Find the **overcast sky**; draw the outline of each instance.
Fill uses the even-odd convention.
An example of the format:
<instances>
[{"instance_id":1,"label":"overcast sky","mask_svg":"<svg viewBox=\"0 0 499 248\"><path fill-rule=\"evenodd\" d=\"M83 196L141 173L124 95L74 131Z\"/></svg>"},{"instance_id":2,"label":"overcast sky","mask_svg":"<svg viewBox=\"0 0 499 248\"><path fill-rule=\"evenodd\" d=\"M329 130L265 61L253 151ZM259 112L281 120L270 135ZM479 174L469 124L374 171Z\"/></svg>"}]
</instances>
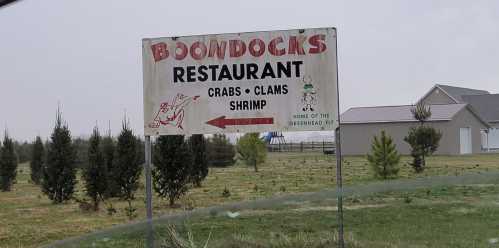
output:
<instances>
[{"instance_id":1,"label":"overcast sky","mask_svg":"<svg viewBox=\"0 0 499 248\"><path fill-rule=\"evenodd\" d=\"M64 119L68 122L74 136L89 134L96 122L106 130L109 120L114 133L118 133L125 109L137 134L141 134L143 125L142 106L142 80L141 39L145 37L172 36L199 34L333 26L338 28L338 44L341 111L356 106L410 104L416 101L437 82L466 87L478 88L499 93L499 1L459 0L439 1L331 1L279 1L263 0L241 1L234 0L220 1L178 1L72 0L24 0L0 9L0 120L2 126L7 126L10 134L16 139L31 140L38 134L46 138L52 130L58 101L61 105Z\"/></svg>"}]
</instances>

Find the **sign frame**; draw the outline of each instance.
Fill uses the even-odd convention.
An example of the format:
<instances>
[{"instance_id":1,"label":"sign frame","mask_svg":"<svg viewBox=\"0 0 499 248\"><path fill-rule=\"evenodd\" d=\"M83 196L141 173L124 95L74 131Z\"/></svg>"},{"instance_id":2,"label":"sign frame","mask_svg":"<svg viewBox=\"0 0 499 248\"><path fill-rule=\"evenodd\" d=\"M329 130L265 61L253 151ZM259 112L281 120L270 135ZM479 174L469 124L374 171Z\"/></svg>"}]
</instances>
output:
<instances>
[{"instance_id":1,"label":"sign frame","mask_svg":"<svg viewBox=\"0 0 499 248\"><path fill-rule=\"evenodd\" d=\"M334 131L338 125L339 111L334 97L338 95L337 58L337 28L321 28L299 29L168 37L142 39L144 86L144 133L151 136L175 134L189 135L194 134L258 132L279 131L289 132L296 131ZM243 49L238 53L238 43ZM264 50L257 55L257 48Z\"/></svg>"},{"instance_id":2,"label":"sign frame","mask_svg":"<svg viewBox=\"0 0 499 248\"><path fill-rule=\"evenodd\" d=\"M338 230L338 247L344 248L343 211L342 166L340 116L339 80L338 63L337 28L333 27L327 28L303 29L291 29L302 34L306 30L313 30L328 29L334 31L334 64L330 65L334 71L335 91L325 93L333 93L336 97L336 101L333 109L336 111L335 119L332 127L328 130L335 132L336 154L337 204ZM146 89L145 84L150 81L148 73L149 69L146 64L149 63L150 56L146 56L143 52L144 112L145 158L145 162L144 166L146 177L146 201L147 223L148 227L147 232L146 246L151 248L154 246L152 200L152 196L151 159L152 155L151 142L151 136L174 135L177 133L152 132L147 130L146 104ZM225 130L226 126L231 125L245 126L248 125L264 125L273 124L273 120L268 119L271 117L259 116L252 118L244 118L239 116L238 118L228 117L224 114L217 117L206 121L205 124L211 125L221 130L206 133L226 133L252 131L248 130L231 129L231 131ZM259 33L267 33L287 31L292 30L276 30L272 31L263 31ZM144 44L152 40L147 38L143 40L143 51L147 50ZM177 40L180 38L190 36L183 36L179 37L171 37L168 39ZM179 134L194 134L191 132L182 132ZM258 32L237 33L240 34L249 34ZM271 128L265 131L278 131ZM320 130L302 130L305 131L322 131ZM291 131L289 130L280 130L283 131Z\"/></svg>"}]
</instances>

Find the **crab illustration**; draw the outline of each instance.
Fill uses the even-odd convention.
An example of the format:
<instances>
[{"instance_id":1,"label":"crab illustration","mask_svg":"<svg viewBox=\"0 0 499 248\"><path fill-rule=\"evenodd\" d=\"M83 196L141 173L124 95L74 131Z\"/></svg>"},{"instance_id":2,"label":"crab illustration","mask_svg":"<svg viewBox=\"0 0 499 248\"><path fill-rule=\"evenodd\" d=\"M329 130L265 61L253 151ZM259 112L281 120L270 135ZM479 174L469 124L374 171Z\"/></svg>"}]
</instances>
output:
<instances>
[{"instance_id":1,"label":"crab illustration","mask_svg":"<svg viewBox=\"0 0 499 248\"><path fill-rule=\"evenodd\" d=\"M199 95L191 97L178 93L172 100L171 102L164 102L160 104L160 107L152 123L148 124L150 128L158 128L162 125L168 125L183 129L183 122L185 114L185 108L192 102L196 101L199 97Z\"/></svg>"}]
</instances>

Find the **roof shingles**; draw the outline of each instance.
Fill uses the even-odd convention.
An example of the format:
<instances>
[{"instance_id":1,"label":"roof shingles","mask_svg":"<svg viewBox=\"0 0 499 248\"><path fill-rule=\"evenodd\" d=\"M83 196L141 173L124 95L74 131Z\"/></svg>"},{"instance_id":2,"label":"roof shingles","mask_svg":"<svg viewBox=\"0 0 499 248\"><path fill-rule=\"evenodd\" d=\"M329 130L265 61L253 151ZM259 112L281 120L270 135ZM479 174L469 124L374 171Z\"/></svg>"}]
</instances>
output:
<instances>
[{"instance_id":1,"label":"roof shingles","mask_svg":"<svg viewBox=\"0 0 499 248\"><path fill-rule=\"evenodd\" d=\"M436 86L440 88L460 103L464 103L465 102L462 97L462 96L467 95L482 95L489 94L489 92L487 91L474 89L466 88L451 86L447 85L437 84Z\"/></svg>"},{"instance_id":2,"label":"roof shingles","mask_svg":"<svg viewBox=\"0 0 499 248\"><path fill-rule=\"evenodd\" d=\"M416 122L411 112L412 105L404 105L400 106L391 106L369 107L363 107L351 108L341 115L341 124L367 123L378 123L401 122ZM465 108L467 104L443 104L439 105L429 105L431 110L432 114L428 121L447 121L452 119L461 109Z\"/></svg>"},{"instance_id":3,"label":"roof shingles","mask_svg":"<svg viewBox=\"0 0 499 248\"><path fill-rule=\"evenodd\" d=\"M499 94L489 94L485 95L466 95L462 96L463 100L471 105L472 108L485 120L489 122L499 122Z\"/></svg>"}]
</instances>

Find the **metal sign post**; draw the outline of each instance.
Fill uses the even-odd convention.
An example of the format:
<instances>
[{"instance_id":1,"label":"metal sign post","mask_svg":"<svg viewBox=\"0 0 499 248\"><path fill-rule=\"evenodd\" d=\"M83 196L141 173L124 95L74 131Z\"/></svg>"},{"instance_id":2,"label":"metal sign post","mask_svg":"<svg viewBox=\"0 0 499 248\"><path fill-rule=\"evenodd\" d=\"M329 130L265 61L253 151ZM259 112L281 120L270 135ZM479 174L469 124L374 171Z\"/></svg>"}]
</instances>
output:
<instances>
[{"instance_id":1,"label":"metal sign post","mask_svg":"<svg viewBox=\"0 0 499 248\"><path fill-rule=\"evenodd\" d=\"M337 170L336 174L337 184L337 207L338 229L338 248L344 248L344 241L343 218L343 204L342 175L342 166L341 145L340 132L340 128L338 127L335 132L336 150L336 158L337 164L336 168Z\"/></svg>"},{"instance_id":2,"label":"metal sign post","mask_svg":"<svg viewBox=\"0 0 499 248\"><path fill-rule=\"evenodd\" d=\"M344 243L343 216L343 200L342 177L342 162L341 143L340 126L341 128L340 118L339 83L338 60L337 52L336 54L336 80L337 88L336 92L337 96L337 111L338 115L337 118L338 122L338 126L335 131L336 151L336 155L337 165L336 163L337 171L336 175L337 179L337 207L338 229L338 248L344 248L345 244ZM337 50L337 34L336 32L335 47L336 52Z\"/></svg>"},{"instance_id":3,"label":"metal sign post","mask_svg":"<svg viewBox=\"0 0 499 248\"><path fill-rule=\"evenodd\" d=\"M148 248L152 248L154 243L154 237L152 217L152 190L151 167L151 153L152 155L151 147L151 143L150 136L145 136L145 162L144 166L146 181L146 200L147 222L147 237L146 244Z\"/></svg>"}]
</instances>

